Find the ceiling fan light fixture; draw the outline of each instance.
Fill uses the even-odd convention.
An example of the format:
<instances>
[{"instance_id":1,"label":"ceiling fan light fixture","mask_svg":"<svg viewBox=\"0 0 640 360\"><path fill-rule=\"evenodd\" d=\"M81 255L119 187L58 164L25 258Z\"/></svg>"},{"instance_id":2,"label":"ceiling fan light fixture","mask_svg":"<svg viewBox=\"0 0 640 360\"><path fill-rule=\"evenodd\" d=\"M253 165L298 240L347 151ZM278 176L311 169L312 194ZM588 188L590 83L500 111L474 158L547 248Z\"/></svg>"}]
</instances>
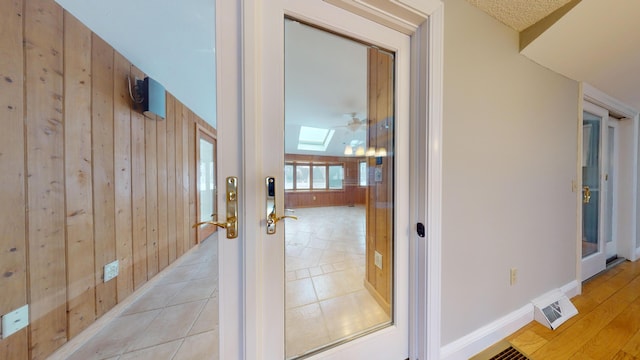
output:
<instances>
[{"instance_id":1,"label":"ceiling fan light fixture","mask_svg":"<svg viewBox=\"0 0 640 360\"><path fill-rule=\"evenodd\" d=\"M350 122L347 126L350 131L354 132L360 129L361 125L361 123L354 121L352 122Z\"/></svg>"},{"instance_id":2,"label":"ceiling fan light fixture","mask_svg":"<svg viewBox=\"0 0 640 360\"><path fill-rule=\"evenodd\" d=\"M353 147L352 149L351 145L347 145L345 146L344 155L353 155Z\"/></svg>"},{"instance_id":3,"label":"ceiling fan light fixture","mask_svg":"<svg viewBox=\"0 0 640 360\"><path fill-rule=\"evenodd\" d=\"M376 152L376 149L373 147L369 147L366 152L365 154L367 157L371 157L375 156Z\"/></svg>"},{"instance_id":4,"label":"ceiling fan light fixture","mask_svg":"<svg viewBox=\"0 0 640 360\"><path fill-rule=\"evenodd\" d=\"M365 155L365 151L363 146L358 146L355 152L355 155L358 156L363 156Z\"/></svg>"}]
</instances>

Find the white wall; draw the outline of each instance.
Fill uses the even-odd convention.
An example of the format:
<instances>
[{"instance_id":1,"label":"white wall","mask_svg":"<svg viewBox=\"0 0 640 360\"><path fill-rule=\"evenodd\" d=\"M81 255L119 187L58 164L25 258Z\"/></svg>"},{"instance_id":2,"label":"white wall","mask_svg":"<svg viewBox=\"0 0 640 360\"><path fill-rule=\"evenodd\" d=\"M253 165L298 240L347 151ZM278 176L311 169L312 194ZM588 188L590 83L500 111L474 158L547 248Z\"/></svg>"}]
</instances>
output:
<instances>
[{"instance_id":1,"label":"white wall","mask_svg":"<svg viewBox=\"0 0 640 360\"><path fill-rule=\"evenodd\" d=\"M572 180L576 180L578 106L579 92L577 83L537 65L518 53L518 33L495 20L463 0L446 0L445 5L443 168L443 194L442 345L447 344L525 305L534 298L576 279L576 193L572 192ZM509 272L512 267L518 268L518 280L515 286L509 285Z\"/></svg>"}]
</instances>

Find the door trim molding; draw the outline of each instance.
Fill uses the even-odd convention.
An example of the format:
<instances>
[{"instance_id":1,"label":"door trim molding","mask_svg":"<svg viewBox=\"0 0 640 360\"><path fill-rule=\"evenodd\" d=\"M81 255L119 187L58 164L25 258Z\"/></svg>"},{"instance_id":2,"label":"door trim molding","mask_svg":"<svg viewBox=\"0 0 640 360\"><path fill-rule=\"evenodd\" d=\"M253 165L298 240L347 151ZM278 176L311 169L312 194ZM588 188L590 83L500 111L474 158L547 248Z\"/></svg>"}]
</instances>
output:
<instances>
[{"instance_id":1,"label":"door trim molding","mask_svg":"<svg viewBox=\"0 0 640 360\"><path fill-rule=\"evenodd\" d=\"M629 119L633 122L632 162L633 166L632 175L632 185L633 193L637 194L639 190L639 186L638 179L640 175L638 165L640 148L639 144L640 126L640 112L636 109L623 103L589 84L582 82L582 98L583 102L588 102L603 108L610 112L623 116ZM628 240L620 239L618 245L620 249L630 249L622 255L633 261L640 259L640 247L636 246L640 232L640 222L637 222L630 230L631 235ZM632 196L631 217L635 220L640 210L640 205L636 196ZM581 224L578 224L578 241L580 241L581 233ZM582 122L582 103L581 101L580 118L580 125ZM580 171L580 165L581 159L578 159L578 170ZM578 258L578 263L580 263L581 253ZM578 213L579 220L582 213ZM581 273L579 268L577 275Z\"/></svg>"},{"instance_id":2,"label":"door trim molding","mask_svg":"<svg viewBox=\"0 0 640 360\"><path fill-rule=\"evenodd\" d=\"M429 28L427 51L428 61L428 72L427 76L428 88L428 102L423 105L427 107L428 141L426 171L427 169L427 189L425 202L428 228L427 233L426 255L422 258L426 259L426 282L421 282L426 285L426 330L426 334L417 333L421 339L426 339L425 349L423 354L416 354L419 359L439 359L441 342L441 252L442 238L441 234L442 220L442 156L443 90L444 16L444 7L442 3L431 15L428 20Z\"/></svg>"}]
</instances>

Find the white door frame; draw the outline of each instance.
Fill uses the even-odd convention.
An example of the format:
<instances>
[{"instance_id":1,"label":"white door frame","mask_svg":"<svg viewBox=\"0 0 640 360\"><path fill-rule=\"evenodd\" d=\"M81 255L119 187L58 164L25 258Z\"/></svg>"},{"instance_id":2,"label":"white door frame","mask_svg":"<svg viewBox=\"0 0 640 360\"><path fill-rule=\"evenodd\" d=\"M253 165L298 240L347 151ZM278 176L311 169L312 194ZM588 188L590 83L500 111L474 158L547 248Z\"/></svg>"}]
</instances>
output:
<instances>
[{"instance_id":1,"label":"white door frame","mask_svg":"<svg viewBox=\"0 0 640 360\"><path fill-rule=\"evenodd\" d=\"M605 179L606 183L607 202L605 205L605 231L611 228L611 239L605 237L605 254L608 260L612 256L618 255L617 246L618 218L617 220L618 208L618 196L619 152L620 146L619 141L620 129L619 124L619 120L611 116L608 118L607 130L604 136L607 136L607 147L605 154L607 157L607 166ZM608 206L610 202L613 204L612 208L609 210ZM609 191L609 183L611 186L611 191Z\"/></svg>"},{"instance_id":2,"label":"white door frame","mask_svg":"<svg viewBox=\"0 0 640 360\"><path fill-rule=\"evenodd\" d=\"M631 199L630 203L624 210L628 214L630 219L636 219L639 211L638 207L640 204L637 200L638 188L638 183L639 137L640 133L639 129L640 118L638 110L631 107L608 95L587 83L581 83L583 101L580 105L579 118L579 132L578 171L577 176L580 180L577 193L577 205L578 217L577 232L577 278L580 283L582 280L581 248L582 232L582 197L580 189L582 188L581 180L582 148L582 110L585 101L608 110L609 112L618 114L628 119L631 123L633 140L629 149L632 153L630 156L629 166L632 167L630 184L626 190L619 188L619 192L627 191L630 195ZM640 257L640 247L636 246L637 238L640 228L640 222L633 220L628 224L627 232L629 236L619 238L618 245L618 254L628 259L634 261ZM622 164L617 164L620 166L627 166Z\"/></svg>"},{"instance_id":3,"label":"white door frame","mask_svg":"<svg viewBox=\"0 0 640 360\"><path fill-rule=\"evenodd\" d=\"M241 32L232 30L240 28L241 13L239 5L234 1L216 1L216 52L217 140L217 189L226 189L226 176L235 176L244 179L241 152L219 151L223 149L240 149L241 130L238 125L241 120L241 62L240 58ZM242 254L244 234L240 233L238 238L231 240L225 238L226 230L219 232L218 250L219 308L223 310L219 312L219 359L242 359L244 350L242 317L244 310L242 295ZM226 209L226 197L223 190L218 197L217 209ZM242 201L239 201L240 213L243 208ZM243 191L241 182L239 192Z\"/></svg>"},{"instance_id":4,"label":"white door frame","mask_svg":"<svg viewBox=\"0 0 640 360\"><path fill-rule=\"evenodd\" d=\"M416 156L412 163L420 166L421 182L413 184L412 189L422 200L412 205L412 213L418 213L413 220L424 222L427 228L427 239L416 239L414 262L418 272L410 277L410 317L418 320L410 326L410 359L440 359L440 287L441 241L442 137L443 31L444 21L443 4L438 0L430 0L429 20L413 30L411 37L412 58L411 78L417 80L411 85L412 99L412 117L420 120L414 136L420 136L424 146L414 149ZM258 190L263 181L259 150L263 134L261 127L262 100L260 95L264 74L260 66L264 43L261 31L261 12L270 5L264 0L248 0L242 2L243 104L242 128L243 174L240 183L243 187L243 218L239 240L243 244L244 262L238 271L243 270L244 278L243 284L256 282L259 275L257 270L262 268L261 246L259 242L264 199ZM262 359L269 355L261 353L265 346L260 330L263 326L264 318L261 308L263 288L245 288L243 296L244 312L244 351L241 358L250 359Z\"/></svg>"}]
</instances>

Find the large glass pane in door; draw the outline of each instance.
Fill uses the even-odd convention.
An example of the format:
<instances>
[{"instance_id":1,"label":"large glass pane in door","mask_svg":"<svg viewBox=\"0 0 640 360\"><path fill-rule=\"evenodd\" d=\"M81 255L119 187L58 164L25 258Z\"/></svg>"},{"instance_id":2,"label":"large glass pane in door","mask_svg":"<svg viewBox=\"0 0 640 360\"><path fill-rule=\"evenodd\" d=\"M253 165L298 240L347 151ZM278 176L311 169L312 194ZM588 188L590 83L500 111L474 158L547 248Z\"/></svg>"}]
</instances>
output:
<instances>
[{"instance_id":1,"label":"large glass pane in door","mask_svg":"<svg viewBox=\"0 0 640 360\"><path fill-rule=\"evenodd\" d=\"M586 111L583 114L583 161L582 172L583 194L583 213L582 224L583 228L582 249L582 257L585 258L600 251L600 200L601 196L600 175L600 146L602 117Z\"/></svg>"},{"instance_id":2,"label":"large glass pane in door","mask_svg":"<svg viewBox=\"0 0 640 360\"><path fill-rule=\"evenodd\" d=\"M297 215L298 221L287 220L285 234L286 269L285 296L285 314L286 358L296 358L314 353L393 324L394 222L394 54L319 29L288 18L285 24L285 207L288 215Z\"/></svg>"}]
</instances>

